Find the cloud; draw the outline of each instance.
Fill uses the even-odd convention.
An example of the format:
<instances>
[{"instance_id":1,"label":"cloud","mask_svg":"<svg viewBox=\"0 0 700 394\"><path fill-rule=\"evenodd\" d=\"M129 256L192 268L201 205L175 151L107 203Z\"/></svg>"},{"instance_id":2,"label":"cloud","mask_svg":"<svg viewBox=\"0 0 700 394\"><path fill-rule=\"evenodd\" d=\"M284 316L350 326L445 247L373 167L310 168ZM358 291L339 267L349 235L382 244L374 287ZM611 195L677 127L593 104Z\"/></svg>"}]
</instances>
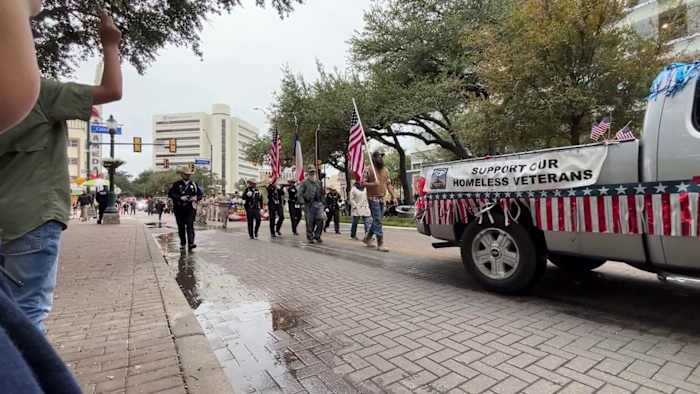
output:
<instances>
[{"instance_id":1,"label":"cloud","mask_svg":"<svg viewBox=\"0 0 700 394\"><path fill-rule=\"evenodd\" d=\"M362 11L370 6L370 0L309 0L286 19L281 20L273 10L254 7L249 4L245 7L236 9L231 15L216 16L207 21L202 36L203 59L199 59L189 50L182 48L166 48L142 77L132 67L126 66L124 72L124 96L121 102L105 106L103 113L106 118L111 114L125 127L125 135L120 138L120 142L131 142L131 137L140 136L146 142L152 142L152 118L153 114L185 112L209 112L213 103L231 104L233 115L255 124L263 133L268 127L263 114L251 108L258 106L265 107L270 105L282 76L281 68L288 63L293 71L312 79L317 76L316 63L317 58L329 68L337 67L342 69L347 66L348 52L348 41L356 30L363 29ZM152 150L145 145L143 153L133 154L129 145L116 148L116 156L128 161L123 169L134 176L152 166ZM76 74L78 81L93 83L97 59L83 65Z\"/></svg>"}]
</instances>

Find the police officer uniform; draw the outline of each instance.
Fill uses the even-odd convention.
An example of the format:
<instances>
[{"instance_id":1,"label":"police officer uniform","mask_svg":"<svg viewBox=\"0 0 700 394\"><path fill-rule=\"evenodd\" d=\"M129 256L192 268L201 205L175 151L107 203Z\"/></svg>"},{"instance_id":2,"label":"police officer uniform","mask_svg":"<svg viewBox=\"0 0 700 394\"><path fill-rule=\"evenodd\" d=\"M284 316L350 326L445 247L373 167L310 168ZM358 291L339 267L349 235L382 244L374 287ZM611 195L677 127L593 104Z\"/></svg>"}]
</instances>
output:
<instances>
[{"instance_id":1,"label":"police officer uniform","mask_svg":"<svg viewBox=\"0 0 700 394\"><path fill-rule=\"evenodd\" d=\"M294 235L298 235L297 228L302 218L302 211L301 206L298 201L298 190L296 186L294 180L290 180L287 189L288 205L290 216L292 231Z\"/></svg>"},{"instance_id":2,"label":"police officer uniform","mask_svg":"<svg viewBox=\"0 0 700 394\"><path fill-rule=\"evenodd\" d=\"M102 224L104 213L107 207L108 201L108 196L109 192L106 186L104 188L96 193L96 200L98 204L98 219L97 223Z\"/></svg>"},{"instance_id":3,"label":"police officer uniform","mask_svg":"<svg viewBox=\"0 0 700 394\"><path fill-rule=\"evenodd\" d=\"M267 188L268 196L268 205L270 228L272 238L276 238L277 235L282 236L280 231L284 220L284 192L282 188L278 187L275 183L271 183Z\"/></svg>"},{"instance_id":4,"label":"police officer uniform","mask_svg":"<svg viewBox=\"0 0 700 394\"><path fill-rule=\"evenodd\" d=\"M196 248L195 239L194 223L196 212L196 203L202 200L203 196L203 190L194 182L190 178L193 173L190 169L180 169L179 171L183 178L172 185L168 194L173 202L174 213L178 227L178 232L180 240L180 246L183 250L187 244L189 250Z\"/></svg>"},{"instance_id":5,"label":"police officer uniform","mask_svg":"<svg viewBox=\"0 0 700 394\"><path fill-rule=\"evenodd\" d=\"M256 185L256 182L252 180L248 182L248 187L245 189L242 197L244 201L244 209L245 207L249 235L251 239L257 239L259 230L261 223L261 212L263 205L262 196Z\"/></svg>"},{"instance_id":6,"label":"police officer uniform","mask_svg":"<svg viewBox=\"0 0 700 394\"><path fill-rule=\"evenodd\" d=\"M340 206L341 198L337 191L330 189L330 192L326 196L326 206L327 218L324 229L326 232L332 220L334 223L335 234L340 234Z\"/></svg>"}]
</instances>

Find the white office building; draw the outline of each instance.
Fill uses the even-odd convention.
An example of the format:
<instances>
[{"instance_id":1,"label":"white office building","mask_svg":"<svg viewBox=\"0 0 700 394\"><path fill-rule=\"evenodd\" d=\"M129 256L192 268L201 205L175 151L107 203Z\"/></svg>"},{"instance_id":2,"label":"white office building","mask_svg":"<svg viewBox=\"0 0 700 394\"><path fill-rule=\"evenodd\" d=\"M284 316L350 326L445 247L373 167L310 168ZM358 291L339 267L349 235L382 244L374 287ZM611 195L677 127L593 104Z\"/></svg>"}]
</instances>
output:
<instances>
[{"instance_id":1,"label":"white office building","mask_svg":"<svg viewBox=\"0 0 700 394\"><path fill-rule=\"evenodd\" d=\"M231 108L227 105L215 103L210 114L201 112L157 115L153 116L153 140L157 143L167 144L169 140L173 138L177 140L177 153L170 153L167 146L154 146L153 159L155 171L161 171L195 163L198 160L209 160L212 171L223 180L226 193L233 193L236 189L236 183L241 179L259 179L258 167L244 159L244 150L246 146L256 140L258 131L254 126L236 117L231 116ZM210 165L200 165L200 170L208 170Z\"/></svg>"},{"instance_id":2,"label":"white office building","mask_svg":"<svg viewBox=\"0 0 700 394\"><path fill-rule=\"evenodd\" d=\"M700 0L629 0L627 4L629 8L626 16L622 23L630 26L641 35L646 38L651 38L663 43L669 44L674 55L680 56L697 57L700 53Z\"/></svg>"}]
</instances>

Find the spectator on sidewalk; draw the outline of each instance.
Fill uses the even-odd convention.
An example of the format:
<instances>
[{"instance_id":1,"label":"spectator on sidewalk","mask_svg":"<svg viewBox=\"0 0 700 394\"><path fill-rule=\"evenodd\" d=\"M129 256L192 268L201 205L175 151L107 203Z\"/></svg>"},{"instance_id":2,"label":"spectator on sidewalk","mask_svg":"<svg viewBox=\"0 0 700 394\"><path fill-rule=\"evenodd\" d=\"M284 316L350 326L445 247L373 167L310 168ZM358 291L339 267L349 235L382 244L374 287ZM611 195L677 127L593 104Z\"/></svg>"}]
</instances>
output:
<instances>
[{"instance_id":1,"label":"spectator on sidewalk","mask_svg":"<svg viewBox=\"0 0 700 394\"><path fill-rule=\"evenodd\" d=\"M88 209L93 203L92 195L91 197L84 189L78 199L80 207L80 222L84 222L88 221Z\"/></svg>"},{"instance_id":2,"label":"spectator on sidewalk","mask_svg":"<svg viewBox=\"0 0 700 394\"><path fill-rule=\"evenodd\" d=\"M158 198L155 204L155 209L158 215L158 219L159 223L162 223L162 216L166 206L165 202L162 199Z\"/></svg>"},{"instance_id":3,"label":"spectator on sidewalk","mask_svg":"<svg viewBox=\"0 0 700 394\"><path fill-rule=\"evenodd\" d=\"M58 256L61 233L67 226L70 214L70 187L67 154L67 121L74 119L89 121L93 106L119 100L122 94L122 76L120 67L119 50L121 35L110 16L104 13L101 17L100 32L104 53L104 71L100 86L90 86L42 79L39 98L32 112L19 124L0 137L0 194L0 226L3 244L0 254L4 259L5 268L25 284L22 288L11 288L17 303L33 323L43 331L43 322L50 311L53 303L53 293L56 283Z\"/></svg>"},{"instance_id":4,"label":"spectator on sidewalk","mask_svg":"<svg viewBox=\"0 0 700 394\"><path fill-rule=\"evenodd\" d=\"M12 1L3 1L0 7L0 60L0 114L0 135L16 125L27 116L36 102L39 95L40 85L40 76L29 19L40 12L42 4L41 0L16 0Z\"/></svg>"},{"instance_id":5,"label":"spectator on sidewalk","mask_svg":"<svg viewBox=\"0 0 700 394\"><path fill-rule=\"evenodd\" d=\"M184 250L186 246L190 251L196 248L194 224L195 216L197 213L196 204L203 200L203 191L191 178L193 173L188 167L183 167L178 170L182 179L174 183L170 189L168 195L173 200L174 211L177 224L180 241L180 249Z\"/></svg>"},{"instance_id":6,"label":"spectator on sidewalk","mask_svg":"<svg viewBox=\"0 0 700 394\"><path fill-rule=\"evenodd\" d=\"M385 210L385 198L388 191L393 202L395 199L394 190L391 184L389 171L384 164L384 154L383 149L373 152L372 156L374 167L374 172L371 168L368 172L366 184L370 210L372 215L372 224L369 232L365 237L363 241L368 247L373 247L372 240L375 235L377 239L377 250L383 252L388 252L388 250L384 245L384 237L382 224Z\"/></svg>"},{"instance_id":7,"label":"spectator on sidewalk","mask_svg":"<svg viewBox=\"0 0 700 394\"><path fill-rule=\"evenodd\" d=\"M98 204L98 219L97 224L102 224L104 213L108 205L109 195L109 190L107 185L103 185L103 189L96 193L96 200Z\"/></svg>"},{"instance_id":8,"label":"spectator on sidewalk","mask_svg":"<svg viewBox=\"0 0 700 394\"><path fill-rule=\"evenodd\" d=\"M76 380L43 334L14 302L12 292L9 286L16 286L0 280L0 380L3 394L34 394L59 392L63 394L80 394L81 390Z\"/></svg>"},{"instance_id":9,"label":"spectator on sidewalk","mask_svg":"<svg viewBox=\"0 0 700 394\"><path fill-rule=\"evenodd\" d=\"M358 241L357 234L358 223L361 219L364 225L365 238L369 232L371 221L371 212L369 208L369 204L367 195L367 191L359 176L356 176L356 182L353 186L350 193L349 203L351 208L352 223L351 226L351 238Z\"/></svg>"}]
</instances>

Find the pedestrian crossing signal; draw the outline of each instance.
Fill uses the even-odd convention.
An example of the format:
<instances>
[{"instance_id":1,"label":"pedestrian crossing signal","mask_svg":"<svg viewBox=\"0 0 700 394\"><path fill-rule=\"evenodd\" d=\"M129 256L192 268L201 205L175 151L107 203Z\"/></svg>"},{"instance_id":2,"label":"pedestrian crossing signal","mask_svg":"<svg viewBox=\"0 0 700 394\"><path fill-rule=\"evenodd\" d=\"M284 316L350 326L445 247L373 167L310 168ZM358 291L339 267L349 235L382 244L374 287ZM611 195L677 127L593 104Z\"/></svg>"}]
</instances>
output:
<instances>
[{"instance_id":1,"label":"pedestrian crossing signal","mask_svg":"<svg viewBox=\"0 0 700 394\"><path fill-rule=\"evenodd\" d=\"M163 164L164 169L169 169L170 167L170 163L169 159L164 159Z\"/></svg>"},{"instance_id":2,"label":"pedestrian crossing signal","mask_svg":"<svg viewBox=\"0 0 700 394\"><path fill-rule=\"evenodd\" d=\"M173 154L177 152L177 140L173 138L169 140L168 148L170 153L174 153Z\"/></svg>"},{"instance_id":3,"label":"pedestrian crossing signal","mask_svg":"<svg viewBox=\"0 0 700 394\"><path fill-rule=\"evenodd\" d=\"M133 140L133 149L134 153L141 153L142 151L142 138L140 137L134 137Z\"/></svg>"}]
</instances>

